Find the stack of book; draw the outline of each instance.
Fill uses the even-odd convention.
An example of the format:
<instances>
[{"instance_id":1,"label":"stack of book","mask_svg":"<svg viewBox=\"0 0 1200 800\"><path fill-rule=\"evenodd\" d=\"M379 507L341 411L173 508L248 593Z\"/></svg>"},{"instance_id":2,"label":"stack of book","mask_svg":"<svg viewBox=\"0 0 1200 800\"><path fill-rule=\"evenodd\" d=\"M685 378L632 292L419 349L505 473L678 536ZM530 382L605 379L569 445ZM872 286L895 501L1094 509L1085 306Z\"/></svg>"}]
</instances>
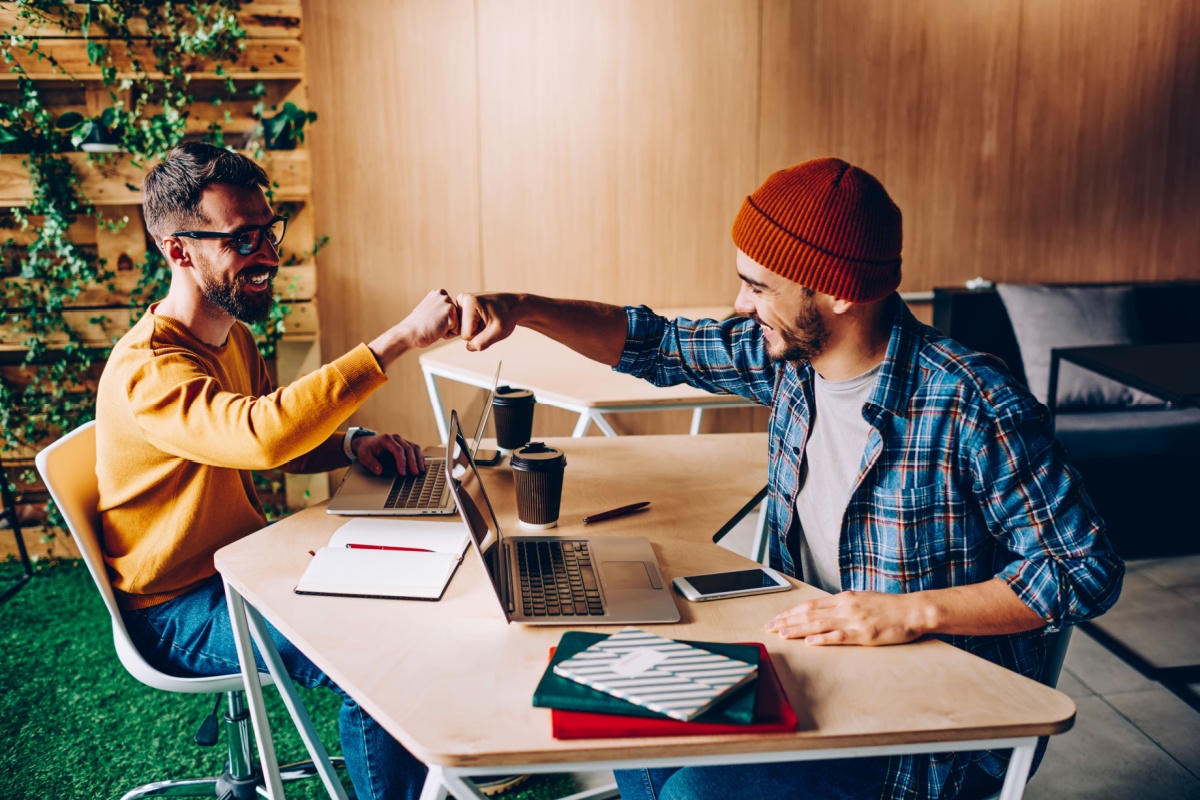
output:
<instances>
[{"instance_id":1,"label":"stack of book","mask_svg":"<svg viewBox=\"0 0 1200 800\"><path fill-rule=\"evenodd\" d=\"M552 736L563 739L787 732L795 729L798 721L763 645L673 641L630 627L610 636L574 631L565 633L551 655L551 662L534 693L533 706L551 708Z\"/></svg>"}]
</instances>

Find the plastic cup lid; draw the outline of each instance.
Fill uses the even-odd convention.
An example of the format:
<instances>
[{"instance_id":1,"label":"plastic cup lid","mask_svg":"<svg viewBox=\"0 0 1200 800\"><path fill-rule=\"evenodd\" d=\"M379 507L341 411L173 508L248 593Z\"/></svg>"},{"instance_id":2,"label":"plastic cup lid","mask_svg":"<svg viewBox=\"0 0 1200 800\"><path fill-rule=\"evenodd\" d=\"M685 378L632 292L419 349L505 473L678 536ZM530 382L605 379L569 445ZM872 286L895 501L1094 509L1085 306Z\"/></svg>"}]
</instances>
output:
<instances>
[{"instance_id":1,"label":"plastic cup lid","mask_svg":"<svg viewBox=\"0 0 1200 800\"><path fill-rule=\"evenodd\" d=\"M513 453L510 460L511 468L535 471L547 471L566 466L565 454L560 450L548 446L541 442L531 442Z\"/></svg>"}]
</instances>

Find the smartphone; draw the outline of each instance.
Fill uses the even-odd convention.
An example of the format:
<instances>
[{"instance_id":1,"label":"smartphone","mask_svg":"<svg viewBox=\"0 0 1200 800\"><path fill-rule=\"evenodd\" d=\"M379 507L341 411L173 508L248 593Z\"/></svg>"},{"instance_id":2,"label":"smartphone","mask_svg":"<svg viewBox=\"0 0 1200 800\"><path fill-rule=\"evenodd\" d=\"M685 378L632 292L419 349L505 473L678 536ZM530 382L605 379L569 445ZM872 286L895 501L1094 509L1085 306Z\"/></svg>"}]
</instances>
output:
<instances>
[{"instance_id":1,"label":"smartphone","mask_svg":"<svg viewBox=\"0 0 1200 800\"><path fill-rule=\"evenodd\" d=\"M493 466L500 462L501 458L501 451L492 449L480 449L476 451L473 459L477 466Z\"/></svg>"},{"instance_id":2,"label":"smartphone","mask_svg":"<svg viewBox=\"0 0 1200 800\"><path fill-rule=\"evenodd\" d=\"M675 578L673 582L675 589L687 599L695 602L747 595L786 591L791 588L790 583L774 570L764 567Z\"/></svg>"}]
</instances>

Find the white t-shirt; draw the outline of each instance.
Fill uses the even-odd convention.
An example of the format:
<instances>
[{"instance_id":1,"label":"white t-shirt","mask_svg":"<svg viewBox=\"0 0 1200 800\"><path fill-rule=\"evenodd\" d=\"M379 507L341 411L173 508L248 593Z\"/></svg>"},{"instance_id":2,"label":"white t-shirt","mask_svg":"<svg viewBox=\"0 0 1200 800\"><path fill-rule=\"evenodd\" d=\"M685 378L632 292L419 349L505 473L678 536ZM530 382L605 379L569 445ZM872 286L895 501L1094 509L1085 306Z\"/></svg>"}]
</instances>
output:
<instances>
[{"instance_id":1,"label":"white t-shirt","mask_svg":"<svg viewBox=\"0 0 1200 800\"><path fill-rule=\"evenodd\" d=\"M839 549L843 517L859 472L871 427L862 414L862 406L870 395L882 366L881 364L858 377L839 382L827 381L814 372L814 403L810 413L810 428L800 472L800 487L796 502L796 518L799 529L801 580L832 593L842 592L839 563Z\"/></svg>"}]
</instances>

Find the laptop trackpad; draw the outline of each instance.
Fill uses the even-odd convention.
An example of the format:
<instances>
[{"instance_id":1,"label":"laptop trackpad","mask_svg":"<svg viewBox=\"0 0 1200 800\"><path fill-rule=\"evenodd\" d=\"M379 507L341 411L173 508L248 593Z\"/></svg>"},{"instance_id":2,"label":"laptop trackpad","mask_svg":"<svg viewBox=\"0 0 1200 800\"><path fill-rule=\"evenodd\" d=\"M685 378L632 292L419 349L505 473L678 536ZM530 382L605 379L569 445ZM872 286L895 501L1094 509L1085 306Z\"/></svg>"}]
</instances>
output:
<instances>
[{"instance_id":1,"label":"laptop trackpad","mask_svg":"<svg viewBox=\"0 0 1200 800\"><path fill-rule=\"evenodd\" d=\"M610 590L643 589L653 588L652 583L644 562L640 561L603 561L601 565L605 587Z\"/></svg>"}]
</instances>

